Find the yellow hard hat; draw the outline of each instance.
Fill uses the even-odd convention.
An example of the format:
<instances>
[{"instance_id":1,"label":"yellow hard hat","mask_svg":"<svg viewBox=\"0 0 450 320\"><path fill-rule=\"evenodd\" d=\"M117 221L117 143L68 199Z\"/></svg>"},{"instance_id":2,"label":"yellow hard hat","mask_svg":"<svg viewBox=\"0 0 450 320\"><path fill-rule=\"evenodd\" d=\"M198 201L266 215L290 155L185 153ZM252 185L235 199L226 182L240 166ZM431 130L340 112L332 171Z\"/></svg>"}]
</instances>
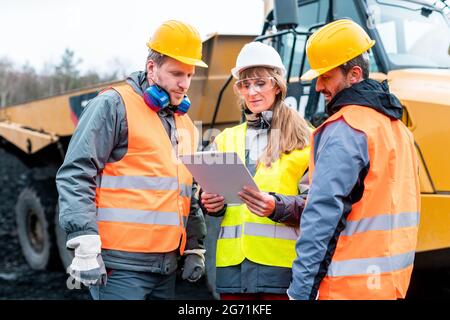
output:
<instances>
[{"instance_id":1,"label":"yellow hard hat","mask_svg":"<svg viewBox=\"0 0 450 320\"><path fill-rule=\"evenodd\" d=\"M163 23L155 32L147 44L148 48L175 59L183 63L207 68L209 66L201 60L202 56L202 42L198 31L192 26L183 22L175 20L170 20Z\"/></svg>"},{"instance_id":2,"label":"yellow hard hat","mask_svg":"<svg viewBox=\"0 0 450 320\"><path fill-rule=\"evenodd\" d=\"M307 81L315 78L345 63L367 51L376 43L371 39L362 27L353 21L346 19L341 19L328 24L316 31L309 39L306 47L307 55L311 69L301 76L301 80Z\"/></svg>"}]
</instances>

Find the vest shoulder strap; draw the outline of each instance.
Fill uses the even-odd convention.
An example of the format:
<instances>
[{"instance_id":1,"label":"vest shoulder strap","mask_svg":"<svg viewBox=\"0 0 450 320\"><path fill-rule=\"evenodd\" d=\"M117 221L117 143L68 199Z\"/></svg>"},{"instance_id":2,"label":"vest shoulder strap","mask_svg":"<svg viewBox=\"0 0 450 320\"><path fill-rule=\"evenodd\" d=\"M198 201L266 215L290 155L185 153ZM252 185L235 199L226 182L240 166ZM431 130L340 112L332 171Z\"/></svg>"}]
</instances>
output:
<instances>
[{"instance_id":1,"label":"vest shoulder strap","mask_svg":"<svg viewBox=\"0 0 450 320\"><path fill-rule=\"evenodd\" d=\"M245 136L247 127L247 123L245 122L241 124L230 128L227 128L216 137L214 141L218 147L219 151L225 151L228 144L232 143L234 144L236 140L241 141L245 144Z\"/></svg>"},{"instance_id":2,"label":"vest shoulder strap","mask_svg":"<svg viewBox=\"0 0 450 320\"><path fill-rule=\"evenodd\" d=\"M370 128L379 124L384 124L388 121L391 121L391 119L385 115L371 108L363 106L355 105L349 105L342 108L336 113L329 118L320 126L318 128L316 132L325 125L332 122L337 120L340 118L344 118L345 122L355 130L364 131ZM400 121L399 119L394 121Z\"/></svg>"}]
</instances>

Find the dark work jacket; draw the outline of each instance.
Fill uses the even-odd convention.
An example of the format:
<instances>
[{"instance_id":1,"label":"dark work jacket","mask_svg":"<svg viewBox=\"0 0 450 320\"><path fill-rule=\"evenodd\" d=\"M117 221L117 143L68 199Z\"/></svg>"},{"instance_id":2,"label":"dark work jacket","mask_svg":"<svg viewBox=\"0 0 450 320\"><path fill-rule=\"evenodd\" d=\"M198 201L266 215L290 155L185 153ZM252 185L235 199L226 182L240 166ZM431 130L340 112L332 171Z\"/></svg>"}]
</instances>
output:
<instances>
[{"instance_id":1,"label":"dark work jacket","mask_svg":"<svg viewBox=\"0 0 450 320\"><path fill-rule=\"evenodd\" d=\"M354 129L346 123L344 117L320 127L314 134L313 157L310 161L314 161L315 168L308 196L308 202L302 214L300 227L301 233L296 245L297 256L293 264L293 279L288 291L289 296L295 299L315 299L321 282L327 273L337 244L338 239L347 222L347 218L354 204L360 200L364 191L364 181L370 167L370 163L367 136L362 132ZM327 105L327 113L331 115L339 111L342 107L350 105L357 105L363 108L371 108L392 119L400 119L402 115L402 107L398 99L389 92L387 82L380 83L373 80L365 80L339 92Z\"/></svg>"}]
</instances>

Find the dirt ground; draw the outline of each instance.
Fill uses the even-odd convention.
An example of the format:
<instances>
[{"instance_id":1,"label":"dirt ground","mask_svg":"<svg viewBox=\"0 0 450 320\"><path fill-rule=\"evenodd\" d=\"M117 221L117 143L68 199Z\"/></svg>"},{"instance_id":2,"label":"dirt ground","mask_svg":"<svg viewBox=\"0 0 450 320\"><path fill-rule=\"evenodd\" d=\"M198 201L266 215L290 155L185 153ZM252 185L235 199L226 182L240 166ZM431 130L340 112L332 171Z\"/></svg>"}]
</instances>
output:
<instances>
[{"instance_id":1,"label":"dirt ground","mask_svg":"<svg viewBox=\"0 0 450 320\"><path fill-rule=\"evenodd\" d=\"M62 271L34 271L27 268L21 268L20 272L0 273L0 299L9 300L91 300L88 290L86 288L70 290L66 288L66 283L67 277ZM176 293L176 299L185 300L194 300L198 299L205 300L214 299L206 288L204 281L201 280L199 284L192 284L179 280Z\"/></svg>"},{"instance_id":2,"label":"dirt ground","mask_svg":"<svg viewBox=\"0 0 450 320\"><path fill-rule=\"evenodd\" d=\"M67 277L61 266L60 270L40 271L31 270L22 256L20 250L19 244L12 231L7 237L3 233L0 237L0 246L2 247L0 261L0 299L7 300L11 299L28 300L82 300L91 299L87 288L69 290L66 285ZM185 281L177 281L176 299L187 300L200 299L205 300L213 298L207 287L203 277L198 283L192 284Z\"/></svg>"},{"instance_id":3,"label":"dirt ground","mask_svg":"<svg viewBox=\"0 0 450 320\"><path fill-rule=\"evenodd\" d=\"M66 285L67 275L61 270L45 271L35 271L30 269L22 256L18 242L12 230L6 231L3 227L0 236L0 245L2 249L0 255L0 299L7 300L11 299L40 300L81 300L90 299L87 289L75 290L69 290ZM407 299L421 300L426 299L450 299L450 287L449 274L448 270L435 270L433 271L414 271ZM206 286L204 278L202 278L199 283L191 284L185 281L178 281L176 298L183 300L201 299L205 300L213 298ZM4 227L6 225L1 222L0 226Z\"/></svg>"},{"instance_id":4,"label":"dirt ground","mask_svg":"<svg viewBox=\"0 0 450 320\"><path fill-rule=\"evenodd\" d=\"M7 300L13 299L26 300L82 300L91 299L86 288L79 290L69 290L66 285L67 275L62 271L36 271L32 270L27 266L25 261L20 255L20 251L16 251L12 253L16 256L17 260L8 259L10 262L6 264L3 259L0 268L0 299ZM414 272L410 288L407 299L419 300L440 299L450 299L450 287L440 285L446 280L442 278L446 276L448 284L448 273L443 270L436 272ZM197 299L208 300L213 298L206 286L204 278L199 283L191 284L185 281L178 281L176 298L182 300L193 300ZM2 247L6 242L2 241Z\"/></svg>"},{"instance_id":5,"label":"dirt ground","mask_svg":"<svg viewBox=\"0 0 450 320\"><path fill-rule=\"evenodd\" d=\"M25 299L29 300L50 299L76 300L91 299L86 288L79 290L69 290L66 285L67 278L62 266L55 266L55 270L37 271L31 269L27 264L22 254L17 235L14 208L18 194L27 184L30 175L25 165L13 158L0 147L0 299ZM176 299L213 299L206 285L206 281L202 278L198 283L192 284L185 281L178 281Z\"/></svg>"},{"instance_id":6,"label":"dirt ground","mask_svg":"<svg viewBox=\"0 0 450 320\"><path fill-rule=\"evenodd\" d=\"M80 300L91 299L87 288L70 290L66 286L67 276L63 271L62 265L59 270L34 271L28 266L20 250L19 243L12 228L5 228L5 224L1 222L2 230L0 237L0 247L2 248L0 252L0 299L51 300ZM197 283L192 284L181 280L177 282L176 299L188 300L197 299L213 299L213 297L207 288L204 277Z\"/></svg>"}]
</instances>

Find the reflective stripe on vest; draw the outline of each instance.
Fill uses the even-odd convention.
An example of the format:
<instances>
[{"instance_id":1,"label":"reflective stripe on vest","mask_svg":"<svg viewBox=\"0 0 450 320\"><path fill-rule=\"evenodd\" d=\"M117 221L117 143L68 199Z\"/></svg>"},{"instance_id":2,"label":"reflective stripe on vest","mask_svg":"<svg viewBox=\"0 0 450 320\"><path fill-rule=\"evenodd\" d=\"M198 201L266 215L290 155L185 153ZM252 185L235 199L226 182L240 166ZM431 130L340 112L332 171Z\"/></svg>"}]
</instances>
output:
<instances>
[{"instance_id":1,"label":"reflective stripe on vest","mask_svg":"<svg viewBox=\"0 0 450 320\"><path fill-rule=\"evenodd\" d=\"M217 244L216 259L216 267L223 267L235 265L240 263L246 258L254 262L265 265L291 268L295 255L295 243L298 237L298 231L281 223L277 223L266 217L260 217L250 212L244 204L237 206L228 206L222 222ZM267 192L271 191L280 194L293 196L298 194L298 184L308 166L309 154L309 147L302 150L295 150L288 154L284 154L269 167L260 164L257 168L254 179L260 190ZM216 137L215 142L220 152L236 152L244 164L245 162L246 123L227 129Z\"/></svg>"},{"instance_id":2,"label":"reflective stripe on vest","mask_svg":"<svg viewBox=\"0 0 450 320\"><path fill-rule=\"evenodd\" d=\"M298 229L281 225L271 225L254 223L250 223L246 222L244 232L246 235L266 237L277 239L293 240L296 241L299 235Z\"/></svg>"},{"instance_id":3,"label":"reflective stripe on vest","mask_svg":"<svg viewBox=\"0 0 450 320\"><path fill-rule=\"evenodd\" d=\"M172 226L180 225L179 217L177 212L170 212L148 211L127 209L111 208L98 208L98 212L97 221L124 222L144 224L174 225Z\"/></svg>"},{"instance_id":4,"label":"reflective stripe on vest","mask_svg":"<svg viewBox=\"0 0 450 320\"><path fill-rule=\"evenodd\" d=\"M252 236L269 237L269 238L291 240L297 240L299 235L298 231L294 228L285 226L281 226L269 225L265 224L251 223L247 222L245 225L244 234ZM240 238L242 234L242 225L238 225L236 226L229 226L221 227L219 234L219 239L234 238Z\"/></svg>"},{"instance_id":5,"label":"reflective stripe on vest","mask_svg":"<svg viewBox=\"0 0 450 320\"><path fill-rule=\"evenodd\" d=\"M101 188L128 189L155 190L178 190L178 182L177 178L173 177L157 177L135 176L113 176L101 175Z\"/></svg>"},{"instance_id":6,"label":"reflective stripe on vest","mask_svg":"<svg viewBox=\"0 0 450 320\"><path fill-rule=\"evenodd\" d=\"M221 239L225 239L240 238L242 233L242 225L239 225L235 226L224 226L220 228L220 230L218 238Z\"/></svg>"},{"instance_id":7,"label":"reflective stripe on vest","mask_svg":"<svg viewBox=\"0 0 450 320\"><path fill-rule=\"evenodd\" d=\"M340 261L333 261L329 266L327 275L332 277L351 276L373 274L391 272L404 269L412 265L414 260L415 251L411 251L407 253L391 256L372 258L365 258Z\"/></svg>"},{"instance_id":8,"label":"reflective stripe on vest","mask_svg":"<svg viewBox=\"0 0 450 320\"><path fill-rule=\"evenodd\" d=\"M401 228L413 227L418 226L420 217L418 212L409 212L405 213L381 215L373 217L366 218L356 221L347 221L347 224L343 232L341 232L341 235L350 236L354 234L359 233L370 231L383 230L390 230L394 229Z\"/></svg>"},{"instance_id":9,"label":"reflective stripe on vest","mask_svg":"<svg viewBox=\"0 0 450 320\"><path fill-rule=\"evenodd\" d=\"M189 197L189 199L192 195L192 185L180 184L180 196L185 197Z\"/></svg>"},{"instance_id":10,"label":"reflective stripe on vest","mask_svg":"<svg viewBox=\"0 0 450 320\"><path fill-rule=\"evenodd\" d=\"M102 175L97 179L102 188L125 189L153 190L178 190L178 182L177 178L165 177L156 177L134 176L112 176ZM180 184L180 196L187 197L192 197L192 185Z\"/></svg>"},{"instance_id":11,"label":"reflective stripe on vest","mask_svg":"<svg viewBox=\"0 0 450 320\"><path fill-rule=\"evenodd\" d=\"M177 133L180 138L175 153L172 144L162 123L157 114L146 105L142 97L135 92L129 84L113 87L121 96L126 109L128 129L128 141L127 152L121 160L107 164L98 178L96 197L98 226L103 248L131 252L167 252L179 249L183 253L186 241L186 232L185 228L190 208L190 198L192 194L192 176L183 164L177 160L180 155L193 153L197 150L196 129L187 115L174 115Z\"/></svg>"},{"instance_id":12,"label":"reflective stripe on vest","mask_svg":"<svg viewBox=\"0 0 450 320\"><path fill-rule=\"evenodd\" d=\"M367 138L370 166L364 181L364 190L361 200L353 204L344 229L339 236L327 272L319 287L319 299L391 299L404 298L409 285L414 259L420 214L420 192L418 174L418 163L412 135L401 121L392 119L370 108L358 106L346 106L326 120L314 133L320 132L326 124L342 119L354 129L364 133ZM313 177L314 165L313 160L310 164L310 178Z\"/></svg>"}]
</instances>

